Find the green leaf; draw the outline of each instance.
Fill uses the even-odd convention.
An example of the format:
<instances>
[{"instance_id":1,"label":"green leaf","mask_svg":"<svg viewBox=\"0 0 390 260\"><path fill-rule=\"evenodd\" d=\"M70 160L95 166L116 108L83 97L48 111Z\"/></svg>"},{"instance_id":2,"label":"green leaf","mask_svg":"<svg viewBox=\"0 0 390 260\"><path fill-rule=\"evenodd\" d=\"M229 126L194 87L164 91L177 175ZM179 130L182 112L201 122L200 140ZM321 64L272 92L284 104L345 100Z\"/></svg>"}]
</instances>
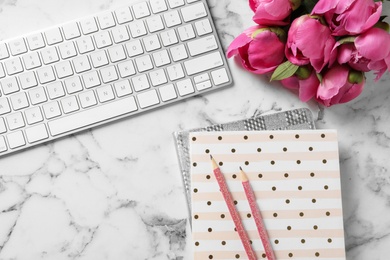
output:
<instances>
[{"instance_id":1,"label":"green leaf","mask_svg":"<svg viewBox=\"0 0 390 260\"><path fill-rule=\"evenodd\" d=\"M298 70L299 66L293 64L289 61L287 61L279 65L273 73L271 77L271 81L276 80L281 80L289 77L295 74L296 71Z\"/></svg>"},{"instance_id":2,"label":"green leaf","mask_svg":"<svg viewBox=\"0 0 390 260\"><path fill-rule=\"evenodd\" d=\"M342 38L338 41L340 44L353 43L357 37L353 36L349 36L349 37Z\"/></svg>"},{"instance_id":3,"label":"green leaf","mask_svg":"<svg viewBox=\"0 0 390 260\"><path fill-rule=\"evenodd\" d=\"M323 78L322 74L318 73L316 73L316 75L318 79L320 82L321 83Z\"/></svg>"}]
</instances>

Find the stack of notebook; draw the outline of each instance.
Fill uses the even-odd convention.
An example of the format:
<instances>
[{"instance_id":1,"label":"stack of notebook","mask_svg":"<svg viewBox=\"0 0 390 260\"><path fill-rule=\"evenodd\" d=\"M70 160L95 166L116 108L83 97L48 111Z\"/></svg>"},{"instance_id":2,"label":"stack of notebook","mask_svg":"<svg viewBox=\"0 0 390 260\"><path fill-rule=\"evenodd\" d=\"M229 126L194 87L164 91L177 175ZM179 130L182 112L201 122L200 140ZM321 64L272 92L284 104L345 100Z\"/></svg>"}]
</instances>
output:
<instances>
[{"instance_id":1,"label":"stack of notebook","mask_svg":"<svg viewBox=\"0 0 390 260\"><path fill-rule=\"evenodd\" d=\"M239 167L245 170L256 197L256 203L261 212L273 251L277 259L345 259L345 254L337 134L335 130L315 130L310 112L304 108L271 115L179 133L175 133L183 173L183 177L189 196L189 203L192 223L194 259L248 259L241 240L213 173L209 155L213 156L226 180L227 185L248 236L257 259L267 259L264 248L260 238L239 177Z\"/></svg>"}]
</instances>

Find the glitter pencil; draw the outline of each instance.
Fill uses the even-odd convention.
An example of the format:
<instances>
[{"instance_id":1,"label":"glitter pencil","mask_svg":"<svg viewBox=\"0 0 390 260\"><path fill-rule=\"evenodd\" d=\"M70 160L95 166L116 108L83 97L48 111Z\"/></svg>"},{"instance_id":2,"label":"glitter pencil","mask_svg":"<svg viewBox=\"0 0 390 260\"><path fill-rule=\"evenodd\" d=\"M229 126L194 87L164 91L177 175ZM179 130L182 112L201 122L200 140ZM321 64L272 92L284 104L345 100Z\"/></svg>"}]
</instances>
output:
<instances>
[{"instance_id":1,"label":"glitter pencil","mask_svg":"<svg viewBox=\"0 0 390 260\"><path fill-rule=\"evenodd\" d=\"M271 245L269 239L266 229L264 225L262 217L258 207L254 193L249 182L249 180L244 172L240 166L241 179L242 183L252 214L255 221L256 226L265 251L266 257L267 255L268 260L274 260L276 259Z\"/></svg>"},{"instance_id":2,"label":"glitter pencil","mask_svg":"<svg viewBox=\"0 0 390 260\"><path fill-rule=\"evenodd\" d=\"M257 260L256 255L252 247L248 236L245 230L238 212L235 207L234 202L229 191L224 177L217 164L211 155L210 156L211 160L214 174L218 183L221 192L227 205L228 209L233 220L236 228L249 260Z\"/></svg>"}]
</instances>

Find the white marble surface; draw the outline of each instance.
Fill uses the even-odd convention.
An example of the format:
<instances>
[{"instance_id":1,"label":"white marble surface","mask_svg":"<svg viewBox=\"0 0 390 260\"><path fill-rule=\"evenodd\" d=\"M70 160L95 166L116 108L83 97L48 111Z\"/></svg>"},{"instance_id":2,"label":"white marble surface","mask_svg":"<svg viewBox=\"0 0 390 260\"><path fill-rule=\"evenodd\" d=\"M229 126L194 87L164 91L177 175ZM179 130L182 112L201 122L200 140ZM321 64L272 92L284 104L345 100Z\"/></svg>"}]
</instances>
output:
<instances>
[{"instance_id":1,"label":"white marble surface","mask_svg":"<svg viewBox=\"0 0 390 260\"><path fill-rule=\"evenodd\" d=\"M315 116L317 128L336 128L339 133L347 259L389 260L390 246L390 79L389 72L375 85L370 74L363 94L356 100L348 104L325 109L313 103L305 104L300 102L296 96L275 83L269 84L265 78L246 73L231 59L230 64L235 82L234 87L189 100L157 111L78 134L0 159L0 259L56 259L113 259L191 259L191 239L185 197L172 136L173 131L241 119L260 114L302 107L309 107ZM0 0L0 39L5 39L72 19L131 2L122 0ZM252 24L251 13L246 0L209 0L219 33L225 47L245 28ZM385 4L385 13L390 14L390 4Z\"/></svg>"}]
</instances>

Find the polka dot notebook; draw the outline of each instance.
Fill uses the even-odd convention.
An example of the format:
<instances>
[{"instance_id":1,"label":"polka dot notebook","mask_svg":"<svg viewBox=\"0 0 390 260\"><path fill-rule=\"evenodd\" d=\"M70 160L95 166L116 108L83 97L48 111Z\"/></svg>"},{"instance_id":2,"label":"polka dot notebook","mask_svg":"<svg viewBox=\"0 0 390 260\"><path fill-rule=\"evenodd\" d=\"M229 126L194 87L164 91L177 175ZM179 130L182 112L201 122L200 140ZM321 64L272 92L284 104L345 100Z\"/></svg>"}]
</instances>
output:
<instances>
[{"instance_id":1,"label":"polka dot notebook","mask_svg":"<svg viewBox=\"0 0 390 260\"><path fill-rule=\"evenodd\" d=\"M253 190L277 259L318 259L335 260L345 259L345 251L337 135L335 130L289 130L287 131L273 131L205 132L191 133L190 138L192 197L192 222L194 259L248 259L213 173L210 160L210 153L219 165L226 181L258 259L267 259L238 174L240 165L247 174Z\"/></svg>"}]
</instances>

